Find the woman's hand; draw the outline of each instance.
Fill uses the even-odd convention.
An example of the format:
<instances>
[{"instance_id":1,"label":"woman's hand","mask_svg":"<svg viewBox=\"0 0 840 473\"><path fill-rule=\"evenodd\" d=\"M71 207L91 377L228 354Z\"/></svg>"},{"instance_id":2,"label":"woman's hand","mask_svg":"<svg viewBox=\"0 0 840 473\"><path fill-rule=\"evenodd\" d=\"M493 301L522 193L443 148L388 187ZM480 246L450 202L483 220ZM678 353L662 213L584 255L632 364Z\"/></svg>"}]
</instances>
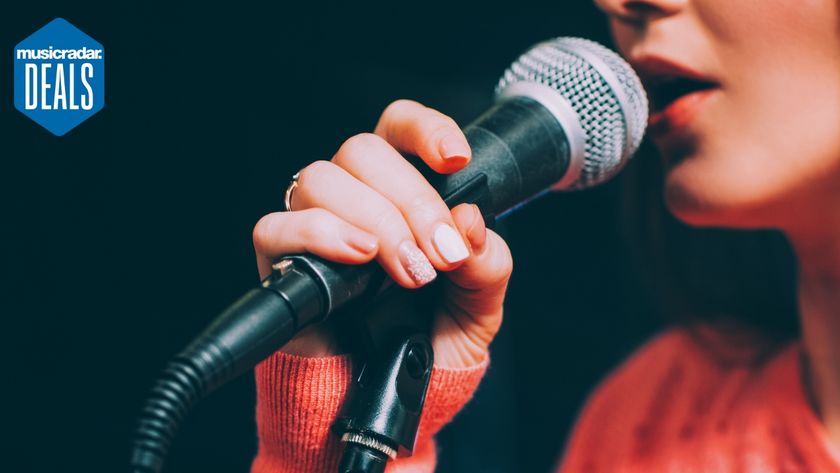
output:
<instances>
[{"instance_id":1,"label":"woman's hand","mask_svg":"<svg viewBox=\"0 0 840 473\"><path fill-rule=\"evenodd\" d=\"M412 101L400 100L388 106L382 114L374 132L357 135L345 141L331 161L317 161L302 169L291 200L292 211L267 214L255 226L253 236L261 278L269 274L272 261L287 254L308 252L333 261L350 264L360 264L375 259L398 284L409 289L421 287L438 277L443 277L444 295L436 310L432 341L437 365L452 368L472 366L482 361L502 321L502 304L512 267L512 260L507 245L497 234L486 228L478 208L471 204L461 204L450 210L432 186L400 153L415 154L438 173L454 173L470 163L471 151L464 135L452 118ZM304 331L284 347L284 351L307 356L334 355L335 345L328 330L315 325Z\"/></svg>"}]
</instances>

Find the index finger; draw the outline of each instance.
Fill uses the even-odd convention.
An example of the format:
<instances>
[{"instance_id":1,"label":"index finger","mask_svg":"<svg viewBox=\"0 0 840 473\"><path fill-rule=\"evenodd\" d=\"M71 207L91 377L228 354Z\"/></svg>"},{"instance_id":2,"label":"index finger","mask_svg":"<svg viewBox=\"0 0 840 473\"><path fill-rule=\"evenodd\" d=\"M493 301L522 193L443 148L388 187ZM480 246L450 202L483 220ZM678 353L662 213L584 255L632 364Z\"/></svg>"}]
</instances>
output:
<instances>
[{"instance_id":1,"label":"index finger","mask_svg":"<svg viewBox=\"0 0 840 473\"><path fill-rule=\"evenodd\" d=\"M399 100L390 104L383 112L374 132L383 138L393 147L402 152L417 155L430 167L438 173L448 174L458 171L468 164L471 157L470 147L464 134L453 119L438 111L411 100Z\"/></svg>"}]
</instances>

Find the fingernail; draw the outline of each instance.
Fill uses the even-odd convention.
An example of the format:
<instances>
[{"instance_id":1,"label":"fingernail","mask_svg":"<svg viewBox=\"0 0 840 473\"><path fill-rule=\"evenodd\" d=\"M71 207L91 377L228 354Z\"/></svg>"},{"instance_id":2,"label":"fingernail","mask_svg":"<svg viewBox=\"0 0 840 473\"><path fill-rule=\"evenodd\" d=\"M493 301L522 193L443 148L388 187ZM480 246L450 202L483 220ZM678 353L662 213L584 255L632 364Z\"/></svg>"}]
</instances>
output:
<instances>
[{"instance_id":1,"label":"fingernail","mask_svg":"<svg viewBox=\"0 0 840 473\"><path fill-rule=\"evenodd\" d=\"M444 160L459 160L468 161L470 154L470 149L464 139L460 137L452 135L449 135L441 140L439 146L439 150Z\"/></svg>"},{"instance_id":2,"label":"fingernail","mask_svg":"<svg viewBox=\"0 0 840 473\"><path fill-rule=\"evenodd\" d=\"M444 260L450 264L462 261L469 256L469 251L464 242L461 236L454 228L447 224L441 223L436 228L433 235L433 243L439 253Z\"/></svg>"},{"instance_id":3,"label":"fingernail","mask_svg":"<svg viewBox=\"0 0 840 473\"><path fill-rule=\"evenodd\" d=\"M345 237L345 241L350 247L363 254L369 254L375 250L378 242L376 238L372 235L361 233L353 233Z\"/></svg>"},{"instance_id":4,"label":"fingernail","mask_svg":"<svg viewBox=\"0 0 840 473\"><path fill-rule=\"evenodd\" d=\"M399 255L400 261L406 271L414 281L418 285L422 286L434 280L437 274L429 260L416 244L410 241L404 241L399 248Z\"/></svg>"}]
</instances>

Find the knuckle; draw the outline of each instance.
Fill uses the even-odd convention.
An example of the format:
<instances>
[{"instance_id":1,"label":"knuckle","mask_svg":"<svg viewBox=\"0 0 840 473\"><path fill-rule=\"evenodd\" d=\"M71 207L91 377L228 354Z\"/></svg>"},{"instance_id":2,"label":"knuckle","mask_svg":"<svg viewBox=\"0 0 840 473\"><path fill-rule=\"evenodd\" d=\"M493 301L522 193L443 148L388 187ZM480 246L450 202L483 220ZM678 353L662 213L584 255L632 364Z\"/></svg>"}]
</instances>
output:
<instances>
[{"instance_id":1,"label":"knuckle","mask_svg":"<svg viewBox=\"0 0 840 473\"><path fill-rule=\"evenodd\" d=\"M418 193L408 198L405 203L404 211L413 219L433 219L436 217L448 217L448 212L440 212L441 204L440 199L423 193Z\"/></svg>"},{"instance_id":2,"label":"knuckle","mask_svg":"<svg viewBox=\"0 0 840 473\"><path fill-rule=\"evenodd\" d=\"M388 105L384 110L379 120L377 127L377 131L383 134L391 140L407 133L412 133L417 127L417 117L423 116L420 112L426 109L425 106L413 100L405 99L399 99Z\"/></svg>"},{"instance_id":3,"label":"knuckle","mask_svg":"<svg viewBox=\"0 0 840 473\"><path fill-rule=\"evenodd\" d=\"M298 179L298 189L306 184L311 184L316 183L324 176L331 171L332 163L324 160L319 160L311 163L301 170Z\"/></svg>"},{"instance_id":4,"label":"knuckle","mask_svg":"<svg viewBox=\"0 0 840 473\"><path fill-rule=\"evenodd\" d=\"M349 138L343 143L337 154L337 158L339 159L343 156L351 157L362 156L381 146L384 140L372 133L360 133Z\"/></svg>"},{"instance_id":5,"label":"knuckle","mask_svg":"<svg viewBox=\"0 0 840 473\"><path fill-rule=\"evenodd\" d=\"M402 111L414 108L423 107L421 104L413 100L407 99L397 99L389 104L383 111L382 116L384 118L389 118L396 114L398 114Z\"/></svg>"},{"instance_id":6,"label":"knuckle","mask_svg":"<svg viewBox=\"0 0 840 473\"><path fill-rule=\"evenodd\" d=\"M455 120L455 119L449 116L450 115L440 114L442 115L442 119L451 127L460 129L459 125L458 124Z\"/></svg>"},{"instance_id":7,"label":"knuckle","mask_svg":"<svg viewBox=\"0 0 840 473\"><path fill-rule=\"evenodd\" d=\"M386 206L377 212L372 219L374 231L378 236L386 236L396 234L402 234L407 227L407 225L401 213L394 206Z\"/></svg>"},{"instance_id":8,"label":"knuckle","mask_svg":"<svg viewBox=\"0 0 840 473\"><path fill-rule=\"evenodd\" d=\"M429 139L433 140L437 140L449 135L455 131L460 131L460 129L454 120L447 116L441 115L430 122L426 132Z\"/></svg>"},{"instance_id":9,"label":"knuckle","mask_svg":"<svg viewBox=\"0 0 840 473\"><path fill-rule=\"evenodd\" d=\"M503 290L507 287L510 281L511 275L511 271L505 271L505 268L499 267L494 267L486 271L485 276L487 279L484 285L488 288L495 288Z\"/></svg>"},{"instance_id":10,"label":"knuckle","mask_svg":"<svg viewBox=\"0 0 840 473\"><path fill-rule=\"evenodd\" d=\"M509 248L500 237L495 237L499 239L497 249L495 260L496 273L501 281L507 283L512 274L513 268L513 259Z\"/></svg>"},{"instance_id":11,"label":"knuckle","mask_svg":"<svg viewBox=\"0 0 840 473\"><path fill-rule=\"evenodd\" d=\"M311 225L316 224L320 224L330 219L332 215L327 209L320 207L314 207L297 213L302 215L306 224Z\"/></svg>"},{"instance_id":12,"label":"knuckle","mask_svg":"<svg viewBox=\"0 0 840 473\"><path fill-rule=\"evenodd\" d=\"M514 265L512 257L509 250L505 249L504 254L502 261L501 267L501 271L505 276L505 280L508 280L512 274Z\"/></svg>"},{"instance_id":13,"label":"knuckle","mask_svg":"<svg viewBox=\"0 0 840 473\"><path fill-rule=\"evenodd\" d=\"M276 214L267 214L259 219L254 226L252 233L252 241L257 252L262 253L268 243L272 240L274 224L275 220L283 217Z\"/></svg>"}]
</instances>

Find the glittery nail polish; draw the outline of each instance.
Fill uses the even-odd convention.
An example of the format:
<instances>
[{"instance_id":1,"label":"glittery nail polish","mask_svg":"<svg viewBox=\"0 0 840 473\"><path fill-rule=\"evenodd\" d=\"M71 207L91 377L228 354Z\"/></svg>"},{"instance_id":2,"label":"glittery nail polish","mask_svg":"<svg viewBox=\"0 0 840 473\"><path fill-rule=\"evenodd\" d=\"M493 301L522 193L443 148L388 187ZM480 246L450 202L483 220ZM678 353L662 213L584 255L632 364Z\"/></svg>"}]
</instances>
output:
<instances>
[{"instance_id":1,"label":"glittery nail polish","mask_svg":"<svg viewBox=\"0 0 840 473\"><path fill-rule=\"evenodd\" d=\"M420 285L424 285L435 279L437 274L427 257L417 246L413 241L404 241L400 246L398 251L401 264L416 284Z\"/></svg>"}]
</instances>

